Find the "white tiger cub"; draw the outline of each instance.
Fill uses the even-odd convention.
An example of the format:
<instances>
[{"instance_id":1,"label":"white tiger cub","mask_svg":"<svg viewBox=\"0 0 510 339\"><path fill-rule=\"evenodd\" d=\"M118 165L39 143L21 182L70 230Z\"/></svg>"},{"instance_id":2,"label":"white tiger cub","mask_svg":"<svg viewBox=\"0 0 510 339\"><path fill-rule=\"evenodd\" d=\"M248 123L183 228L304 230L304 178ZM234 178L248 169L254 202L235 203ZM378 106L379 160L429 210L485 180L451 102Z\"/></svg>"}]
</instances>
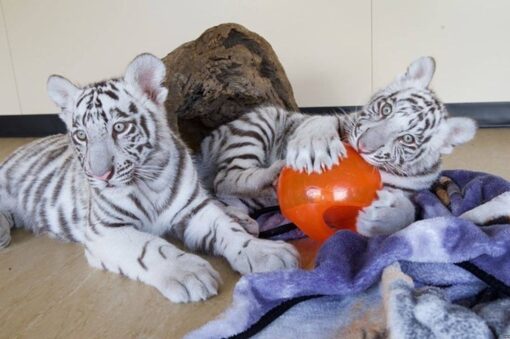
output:
<instances>
[{"instance_id":1,"label":"white tiger cub","mask_svg":"<svg viewBox=\"0 0 510 339\"><path fill-rule=\"evenodd\" d=\"M435 70L434 59L425 56L412 63L406 72L385 88L377 92L361 111L349 114L325 116L308 116L298 113L291 113L275 108L261 108L219 128L203 141L201 150L204 173L217 173L208 177L208 185L220 199L226 203L249 212L262 207L277 204L276 196L272 184L285 163L297 170L320 172L338 163L340 157L345 157L345 148L340 140L350 143L366 161L380 168L384 188L378 192L378 198L358 215L357 229L360 233L371 236L392 233L410 224L415 219L415 209L409 198L412 193L418 190L429 188L439 175L441 155L452 151L453 147L471 140L476 132L476 123L470 118L450 118L444 106L428 87Z\"/></svg>"},{"instance_id":2,"label":"white tiger cub","mask_svg":"<svg viewBox=\"0 0 510 339\"><path fill-rule=\"evenodd\" d=\"M225 213L216 201L212 200L200 184L189 153L181 141L168 127L164 105L168 90L161 85L165 75L165 67L159 59L149 54L142 54L134 59L127 68L124 77L93 84L80 88L60 76L51 76L48 81L48 94L62 110L60 116L66 125L69 134L52 136L34 142L19 149L0 165L0 244L5 247L10 241L10 227L24 227L36 233L47 233L61 239L80 242L84 245L86 257L90 265L140 280L157 288L165 297L175 302L186 302L203 300L217 293L221 278L208 262L193 254L183 252L160 236L174 235L183 240L187 247L224 256L234 269L242 273L260 272L295 267L297 263L297 251L289 244L258 239L246 232L240 224Z\"/></svg>"}]
</instances>

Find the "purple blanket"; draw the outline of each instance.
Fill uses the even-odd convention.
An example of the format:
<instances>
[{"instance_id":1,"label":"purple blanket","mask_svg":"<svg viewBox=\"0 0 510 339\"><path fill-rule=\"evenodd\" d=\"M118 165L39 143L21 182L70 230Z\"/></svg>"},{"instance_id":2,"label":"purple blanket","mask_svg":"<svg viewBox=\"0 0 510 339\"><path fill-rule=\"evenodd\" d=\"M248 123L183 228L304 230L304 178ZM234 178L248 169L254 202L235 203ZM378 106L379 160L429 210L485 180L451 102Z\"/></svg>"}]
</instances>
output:
<instances>
[{"instance_id":1,"label":"purple blanket","mask_svg":"<svg viewBox=\"0 0 510 339\"><path fill-rule=\"evenodd\" d=\"M297 269L285 271L248 275L240 279L235 288L232 305L220 317L188 335L191 338L222 338L242 333L274 308L287 300L299 297L318 295L343 298L364 292L379 282L384 268L398 261L403 273L412 278L416 286L441 286L446 301L454 301L475 295L487 286L472 274L453 264L468 261L504 284L510 285L510 224L503 223L501 216L510 214L510 209L495 211L492 225L482 226L458 217L465 212L486 204L505 193L510 191L510 183L501 178L483 173L464 171L445 171L437 186L431 190L418 193L415 198L420 214L420 219L408 227L392 235L369 238L347 231L339 231L322 246L318 255L315 269L311 271Z\"/></svg>"}]
</instances>

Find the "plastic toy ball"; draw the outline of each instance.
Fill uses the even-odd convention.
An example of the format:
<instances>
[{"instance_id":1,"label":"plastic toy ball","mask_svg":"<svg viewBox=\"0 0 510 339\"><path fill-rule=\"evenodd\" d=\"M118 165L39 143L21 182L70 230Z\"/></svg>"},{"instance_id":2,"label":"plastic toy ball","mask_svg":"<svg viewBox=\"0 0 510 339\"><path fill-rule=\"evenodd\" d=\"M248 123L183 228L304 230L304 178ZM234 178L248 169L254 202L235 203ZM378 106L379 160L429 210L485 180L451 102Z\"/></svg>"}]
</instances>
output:
<instances>
[{"instance_id":1,"label":"plastic toy ball","mask_svg":"<svg viewBox=\"0 0 510 339\"><path fill-rule=\"evenodd\" d=\"M310 237L316 240L323 241L332 235L338 229L349 229L355 231L356 227L356 217L361 209L369 205L376 198L376 193L382 186L380 174L377 168L369 164L349 145L345 145L347 152L347 157L341 159L340 164L320 174L316 173L309 174L297 172L287 166L281 171L278 183L278 198L282 214L291 221Z\"/></svg>"}]
</instances>

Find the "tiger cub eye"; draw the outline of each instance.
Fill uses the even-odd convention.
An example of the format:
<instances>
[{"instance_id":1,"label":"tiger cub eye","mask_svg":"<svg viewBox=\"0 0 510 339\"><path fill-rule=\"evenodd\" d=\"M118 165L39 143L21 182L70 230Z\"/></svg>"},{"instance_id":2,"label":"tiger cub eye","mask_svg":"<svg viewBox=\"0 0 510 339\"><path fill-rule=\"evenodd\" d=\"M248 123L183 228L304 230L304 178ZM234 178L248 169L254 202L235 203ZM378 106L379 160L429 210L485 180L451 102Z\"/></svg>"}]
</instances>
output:
<instances>
[{"instance_id":1,"label":"tiger cub eye","mask_svg":"<svg viewBox=\"0 0 510 339\"><path fill-rule=\"evenodd\" d=\"M415 143L415 139L413 135L409 134L406 134L401 137L402 142L406 144L413 144Z\"/></svg>"},{"instance_id":2,"label":"tiger cub eye","mask_svg":"<svg viewBox=\"0 0 510 339\"><path fill-rule=\"evenodd\" d=\"M127 123L119 122L114 124L113 128L116 133L120 133L126 130L127 126Z\"/></svg>"},{"instance_id":3,"label":"tiger cub eye","mask_svg":"<svg viewBox=\"0 0 510 339\"><path fill-rule=\"evenodd\" d=\"M391 115L392 109L391 105L387 104L384 104L381 109L381 112L383 116L388 116L390 113Z\"/></svg>"},{"instance_id":4,"label":"tiger cub eye","mask_svg":"<svg viewBox=\"0 0 510 339\"><path fill-rule=\"evenodd\" d=\"M75 138L80 141L85 141L87 138L86 134L83 130L79 130L74 133Z\"/></svg>"}]
</instances>

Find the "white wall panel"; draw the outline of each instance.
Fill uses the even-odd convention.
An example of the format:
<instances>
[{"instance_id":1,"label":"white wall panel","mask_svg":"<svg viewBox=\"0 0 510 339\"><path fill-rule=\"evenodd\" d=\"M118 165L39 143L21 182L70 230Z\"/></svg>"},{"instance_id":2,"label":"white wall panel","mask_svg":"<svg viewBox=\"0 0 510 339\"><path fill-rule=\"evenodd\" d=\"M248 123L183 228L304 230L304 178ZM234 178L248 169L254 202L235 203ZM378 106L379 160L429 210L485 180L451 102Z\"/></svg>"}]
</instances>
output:
<instances>
[{"instance_id":1,"label":"white wall panel","mask_svg":"<svg viewBox=\"0 0 510 339\"><path fill-rule=\"evenodd\" d=\"M407 64L421 55L430 55L436 58L437 70L433 83L433 88L444 101L455 102L510 101L510 45L509 41L510 25L510 0L373 0L373 75L374 87L381 87L400 72L404 71Z\"/></svg>"},{"instance_id":2,"label":"white wall panel","mask_svg":"<svg viewBox=\"0 0 510 339\"><path fill-rule=\"evenodd\" d=\"M59 73L81 84L120 74L129 61L137 54L148 51L162 57L184 42L194 39L207 28L225 22L237 22L265 37L277 52L293 86L298 104L303 106L348 105L364 103L370 93L370 0L256 0L152 0L148 1L130 0L1 0L3 6L11 40L11 46L23 113L29 114L56 112L55 108L46 95L45 85L48 74Z\"/></svg>"},{"instance_id":3,"label":"white wall panel","mask_svg":"<svg viewBox=\"0 0 510 339\"><path fill-rule=\"evenodd\" d=\"M8 115L21 114L16 89L16 85L8 47L8 38L5 24L3 18L2 8L0 5L0 115Z\"/></svg>"}]
</instances>

